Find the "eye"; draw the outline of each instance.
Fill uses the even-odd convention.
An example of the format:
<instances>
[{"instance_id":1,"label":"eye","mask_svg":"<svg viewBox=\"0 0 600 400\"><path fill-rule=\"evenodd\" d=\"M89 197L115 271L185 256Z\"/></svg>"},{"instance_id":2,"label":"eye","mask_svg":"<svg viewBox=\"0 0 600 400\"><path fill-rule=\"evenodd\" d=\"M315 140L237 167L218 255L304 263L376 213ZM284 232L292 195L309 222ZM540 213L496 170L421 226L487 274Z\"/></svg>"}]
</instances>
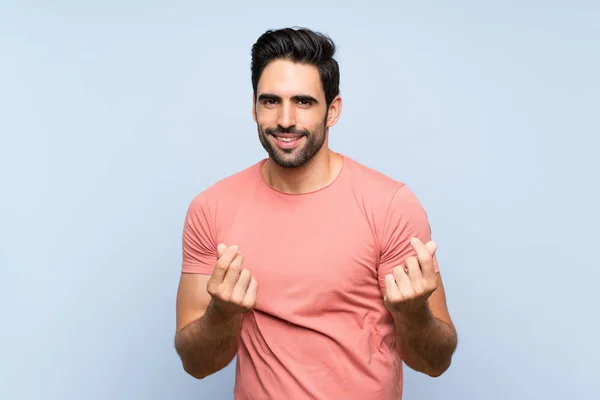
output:
<instances>
[{"instance_id":1,"label":"eye","mask_svg":"<svg viewBox=\"0 0 600 400\"><path fill-rule=\"evenodd\" d=\"M310 107L312 105L312 101L308 99L299 99L298 101L297 99L297 104L301 106L302 107Z\"/></svg>"},{"instance_id":2,"label":"eye","mask_svg":"<svg viewBox=\"0 0 600 400\"><path fill-rule=\"evenodd\" d=\"M277 104L279 102L275 99L269 99L267 98L262 100L262 104L266 106L272 106Z\"/></svg>"}]
</instances>

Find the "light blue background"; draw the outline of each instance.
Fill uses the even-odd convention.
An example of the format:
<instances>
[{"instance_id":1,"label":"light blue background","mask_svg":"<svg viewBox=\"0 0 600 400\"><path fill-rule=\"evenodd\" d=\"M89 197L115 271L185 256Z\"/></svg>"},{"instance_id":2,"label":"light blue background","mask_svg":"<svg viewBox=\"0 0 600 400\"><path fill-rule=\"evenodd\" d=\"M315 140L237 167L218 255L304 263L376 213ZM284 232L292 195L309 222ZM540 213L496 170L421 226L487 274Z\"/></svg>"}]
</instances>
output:
<instances>
[{"instance_id":1,"label":"light blue background","mask_svg":"<svg viewBox=\"0 0 600 400\"><path fill-rule=\"evenodd\" d=\"M590 399L599 397L598 260L600 95L600 5L594 1L289 2L243 2L155 1L2 1L0 7L0 297L2 324L0 343L0 399L232 399L234 365L201 382L184 375L173 347L175 294L180 265L180 238L184 214L192 197L211 183L264 157L250 113L251 95L249 57L251 44L265 29L301 25L329 33L339 46L344 106L341 122L331 131L333 148L409 184L427 208L436 240L450 307L461 337L452 368L437 380L406 370L405 399Z\"/></svg>"}]
</instances>

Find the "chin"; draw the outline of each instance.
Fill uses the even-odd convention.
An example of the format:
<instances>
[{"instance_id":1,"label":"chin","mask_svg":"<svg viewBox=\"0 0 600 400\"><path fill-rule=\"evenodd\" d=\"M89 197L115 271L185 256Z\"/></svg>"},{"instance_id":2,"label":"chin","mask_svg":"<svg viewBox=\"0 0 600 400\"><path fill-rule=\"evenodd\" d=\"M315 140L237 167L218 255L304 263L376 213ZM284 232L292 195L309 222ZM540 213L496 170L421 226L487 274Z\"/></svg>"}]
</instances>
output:
<instances>
[{"instance_id":1,"label":"chin","mask_svg":"<svg viewBox=\"0 0 600 400\"><path fill-rule=\"evenodd\" d=\"M284 160L280 158L278 158L272 157L272 159L279 167L287 169L293 169L298 168L304 165L306 163L301 161L293 159L288 159Z\"/></svg>"},{"instance_id":2,"label":"chin","mask_svg":"<svg viewBox=\"0 0 600 400\"><path fill-rule=\"evenodd\" d=\"M301 156L298 151L288 152L281 152L280 150L276 150L274 154L271 155L271 159L279 166L283 168L290 169L298 168L304 165L309 160L304 160Z\"/></svg>"}]
</instances>

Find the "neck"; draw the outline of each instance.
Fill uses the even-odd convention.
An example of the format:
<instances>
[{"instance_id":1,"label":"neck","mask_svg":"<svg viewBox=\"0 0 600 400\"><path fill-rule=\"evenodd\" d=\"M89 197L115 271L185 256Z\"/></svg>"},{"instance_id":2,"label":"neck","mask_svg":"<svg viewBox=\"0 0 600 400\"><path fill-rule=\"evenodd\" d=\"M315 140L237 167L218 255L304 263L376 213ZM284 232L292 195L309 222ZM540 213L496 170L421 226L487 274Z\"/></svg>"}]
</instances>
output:
<instances>
[{"instance_id":1,"label":"neck","mask_svg":"<svg viewBox=\"0 0 600 400\"><path fill-rule=\"evenodd\" d=\"M342 166L342 156L333 152L324 146L321 151L314 156L311 160L302 166L297 168L283 168L276 164L270 159L265 162L263 166L263 175L267 183L276 190L286 193L293 194L299 194L313 192L331 184L337 178Z\"/></svg>"}]
</instances>

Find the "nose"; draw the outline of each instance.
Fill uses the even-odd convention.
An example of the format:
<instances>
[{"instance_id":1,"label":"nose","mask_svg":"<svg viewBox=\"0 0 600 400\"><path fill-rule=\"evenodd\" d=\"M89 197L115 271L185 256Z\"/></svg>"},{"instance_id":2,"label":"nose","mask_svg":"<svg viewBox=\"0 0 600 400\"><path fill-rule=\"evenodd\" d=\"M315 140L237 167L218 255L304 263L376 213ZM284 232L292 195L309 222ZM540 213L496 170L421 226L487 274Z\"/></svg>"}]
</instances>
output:
<instances>
[{"instance_id":1,"label":"nose","mask_svg":"<svg viewBox=\"0 0 600 400\"><path fill-rule=\"evenodd\" d=\"M295 109L292 104L288 103L283 103L280 109L277 121L278 125L286 129L296 125L296 120Z\"/></svg>"}]
</instances>

